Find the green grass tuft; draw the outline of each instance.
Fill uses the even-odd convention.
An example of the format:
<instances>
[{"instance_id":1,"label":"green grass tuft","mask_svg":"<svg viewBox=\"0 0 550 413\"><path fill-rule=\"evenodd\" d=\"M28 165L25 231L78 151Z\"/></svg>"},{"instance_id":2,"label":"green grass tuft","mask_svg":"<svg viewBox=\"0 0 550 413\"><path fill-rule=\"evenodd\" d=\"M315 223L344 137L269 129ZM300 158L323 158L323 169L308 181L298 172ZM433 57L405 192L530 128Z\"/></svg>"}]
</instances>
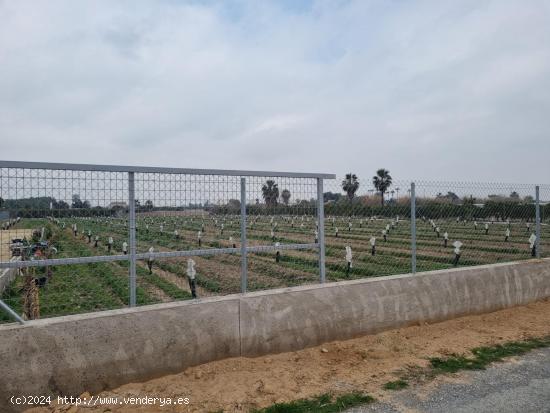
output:
<instances>
[{"instance_id":1,"label":"green grass tuft","mask_svg":"<svg viewBox=\"0 0 550 413\"><path fill-rule=\"evenodd\" d=\"M286 403L279 403L263 409L254 411L254 413L333 413L340 412L346 409L368 403L373 402L374 398L370 396L355 392L340 396L334 400L329 394L325 394L309 399L304 399Z\"/></svg>"},{"instance_id":2,"label":"green grass tuft","mask_svg":"<svg viewBox=\"0 0 550 413\"><path fill-rule=\"evenodd\" d=\"M540 339L536 338L532 338L522 341L510 342L499 345L479 347L472 350L473 356L453 355L443 358L429 358L432 367L435 373L454 373L460 370L481 370L491 363L502 360L507 357L524 354L529 351L535 349L550 346L550 337Z\"/></svg>"},{"instance_id":3,"label":"green grass tuft","mask_svg":"<svg viewBox=\"0 0 550 413\"><path fill-rule=\"evenodd\" d=\"M405 388L408 387L408 382L402 379L399 379L395 381L391 381L384 384L383 388L387 390L400 390Z\"/></svg>"}]
</instances>

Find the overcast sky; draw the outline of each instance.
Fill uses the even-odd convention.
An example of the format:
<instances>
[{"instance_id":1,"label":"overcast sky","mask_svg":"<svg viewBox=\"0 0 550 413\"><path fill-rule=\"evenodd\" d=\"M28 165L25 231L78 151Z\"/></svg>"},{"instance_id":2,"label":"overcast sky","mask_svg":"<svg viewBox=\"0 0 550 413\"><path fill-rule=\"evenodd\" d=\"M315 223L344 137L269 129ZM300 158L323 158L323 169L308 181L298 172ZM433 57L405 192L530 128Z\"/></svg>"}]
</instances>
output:
<instances>
[{"instance_id":1,"label":"overcast sky","mask_svg":"<svg viewBox=\"0 0 550 413\"><path fill-rule=\"evenodd\" d=\"M317 1L60 1L0 1L0 159L208 168L304 171L336 173L340 179L349 170L368 180L380 166L390 170L395 179L431 179L550 183L550 4L549 0Z\"/></svg>"}]
</instances>

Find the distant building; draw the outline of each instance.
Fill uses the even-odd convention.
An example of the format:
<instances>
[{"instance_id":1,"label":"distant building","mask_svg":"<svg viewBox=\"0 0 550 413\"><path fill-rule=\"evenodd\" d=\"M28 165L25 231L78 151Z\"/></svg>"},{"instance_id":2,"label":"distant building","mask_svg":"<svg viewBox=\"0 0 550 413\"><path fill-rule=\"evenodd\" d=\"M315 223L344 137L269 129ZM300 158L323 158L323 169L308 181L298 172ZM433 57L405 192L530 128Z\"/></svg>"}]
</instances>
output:
<instances>
[{"instance_id":1,"label":"distant building","mask_svg":"<svg viewBox=\"0 0 550 413\"><path fill-rule=\"evenodd\" d=\"M0 211L0 220L8 220L9 218L9 212L7 211Z\"/></svg>"}]
</instances>

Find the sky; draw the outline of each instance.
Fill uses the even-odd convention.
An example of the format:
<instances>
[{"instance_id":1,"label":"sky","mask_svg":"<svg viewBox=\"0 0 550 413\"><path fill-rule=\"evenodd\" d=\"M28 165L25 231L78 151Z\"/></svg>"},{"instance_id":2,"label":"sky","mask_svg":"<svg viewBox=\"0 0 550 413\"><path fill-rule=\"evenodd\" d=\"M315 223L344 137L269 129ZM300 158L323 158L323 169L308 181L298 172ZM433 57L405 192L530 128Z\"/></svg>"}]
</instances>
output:
<instances>
[{"instance_id":1,"label":"sky","mask_svg":"<svg viewBox=\"0 0 550 413\"><path fill-rule=\"evenodd\" d=\"M0 159L9 160L138 165L195 168L290 171L334 173L340 178L349 171L368 181L379 167L388 169L396 180L420 179L458 181L550 183L550 2L546 0L449 0L415 1L396 0L224 1L15 1L0 0Z\"/></svg>"}]
</instances>

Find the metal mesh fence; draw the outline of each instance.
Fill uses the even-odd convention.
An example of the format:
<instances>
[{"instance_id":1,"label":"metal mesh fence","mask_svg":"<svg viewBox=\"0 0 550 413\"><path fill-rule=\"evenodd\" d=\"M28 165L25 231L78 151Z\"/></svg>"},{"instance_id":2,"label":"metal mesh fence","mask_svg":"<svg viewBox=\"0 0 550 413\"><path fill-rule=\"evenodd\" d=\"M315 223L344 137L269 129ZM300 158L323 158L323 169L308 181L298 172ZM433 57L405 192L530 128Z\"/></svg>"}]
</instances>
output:
<instances>
[{"instance_id":1,"label":"metal mesh fence","mask_svg":"<svg viewBox=\"0 0 550 413\"><path fill-rule=\"evenodd\" d=\"M0 168L0 187L5 215L15 222L0 233L0 261L4 261L12 257L9 248L12 239L27 240L52 237L50 233L54 226L60 228L62 235L55 242L57 252L66 258L90 255L101 255L101 249L90 249L88 244L99 234L93 231L95 222L106 222L114 228L127 228L126 224L128 203L128 181L127 174L115 172L34 169L15 168ZM107 242L107 238L99 238L98 243L104 246ZM84 243L74 242L84 240Z\"/></svg>"},{"instance_id":2,"label":"metal mesh fence","mask_svg":"<svg viewBox=\"0 0 550 413\"><path fill-rule=\"evenodd\" d=\"M255 177L247 180L247 238L249 246L275 246L276 250L256 252L248 255L248 277L249 291L319 282L318 254L316 249L285 250L280 247L295 244L314 244L318 242L317 212L317 181L313 179L279 178L271 177L266 179ZM272 188L276 185L280 200L273 196L263 203L262 188Z\"/></svg>"},{"instance_id":3,"label":"metal mesh fence","mask_svg":"<svg viewBox=\"0 0 550 413\"><path fill-rule=\"evenodd\" d=\"M231 171L209 171L177 169L35 164L0 161L0 306L0 323L19 317L30 319L313 283L408 273L463 266L489 264L550 256L550 186L524 185L438 182L415 182L392 180L383 174L364 181L350 174L335 180L329 175Z\"/></svg>"},{"instance_id":4,"label":"metal mesh fence","mask_svg":"<svg viewBox=\"0 0 550 413\"><path fill-rule=\"evenodd\" d=\"M540 234L537 238L536 211L536 186L523 184L434 182L420 181L415 182L414 204L411 208L411 182L393 180L388 184L382 183L383 195L380 190L380 183L345 175L342 180L326 181L325 203L326 223L327 279L334 280L407 273L449 268L456 266L480 265L514 261L532 258L538 254L542 257L550 257L550 185L539 186ZM415 216L414 229L411 221L411 216Z\"/></svg>"},{"instance_id":5,"label":"metal mesh fence","mask_svg":"<svg viewBox=\"0 0 550 413\"><path fill-rule=\"evenodd\" d=\"M541 185L539 190L540 216L540 255L542 258L546 258L550 257L550 185Z\"/></svg>"},{"instance_id":6,"label":"metal mesh fence","mask_svg":"<svg viewBox=\"0 0 550 413\"><path fill-rule=\"evenodd\" d=\"M535 185L426 182L416 182L417 228L417 270L420 271L458 266L489 264L527 259L536 256L536 228ZM540 248L544 251L544 246L541 242Z\"/></svg>"},{"instance_id":7,"label":"metal mesh fence","mask_svg":"<svg viewBox=\"0 0 550 413\"><path fill-rule=\"evenodd\" d=\"M240 176L214 175L141 173L135 176L136 192L136 236L138 253L207 250L237 248L240 243ZM240 258L234 254L222 255L185 255L142 260L137 263L138 281L143 280L153 285L152 292L162 301L191 298L193 291L196 296L202 297L217 294L236 293L240 291ZM195 285L189 282L187 268L189 259L194 263Z\"/></svg>"},{"instance_id":8,"label":"metal mesh fence","mask_svg":"<svg viewBox=\"0 0 550 413\"><path fill-rule=\"evenodd\" d=\"M411 263L410 202L409 183L402 181L392 181L391 185L385 190L383 196L370 180L361 180L352 176L339 180L326 182L325 200L326 228L326 264L328 280L338 280L406 273L410 272Z\"/></svg>"},{"instance_id":9,"label":"metal mesh fence","mask_svg":"<svg viewBox=\"0 0 550 413\"><path fill-rule=\"evenodd\" d=\"M304 174L279 174L221 171L166 171L156 168L138 168L135 172L124 171L124 167L74 166L2 166L11 163L3 161L0 165L0 272L0 290L2 302L24 319L30 319L140 305L300 284L319 281L318 244L314 235L318 205L317 188L319 176ZM10 314L0 310L0 321L10 321Z\"/></svg>"}]
</instances>

